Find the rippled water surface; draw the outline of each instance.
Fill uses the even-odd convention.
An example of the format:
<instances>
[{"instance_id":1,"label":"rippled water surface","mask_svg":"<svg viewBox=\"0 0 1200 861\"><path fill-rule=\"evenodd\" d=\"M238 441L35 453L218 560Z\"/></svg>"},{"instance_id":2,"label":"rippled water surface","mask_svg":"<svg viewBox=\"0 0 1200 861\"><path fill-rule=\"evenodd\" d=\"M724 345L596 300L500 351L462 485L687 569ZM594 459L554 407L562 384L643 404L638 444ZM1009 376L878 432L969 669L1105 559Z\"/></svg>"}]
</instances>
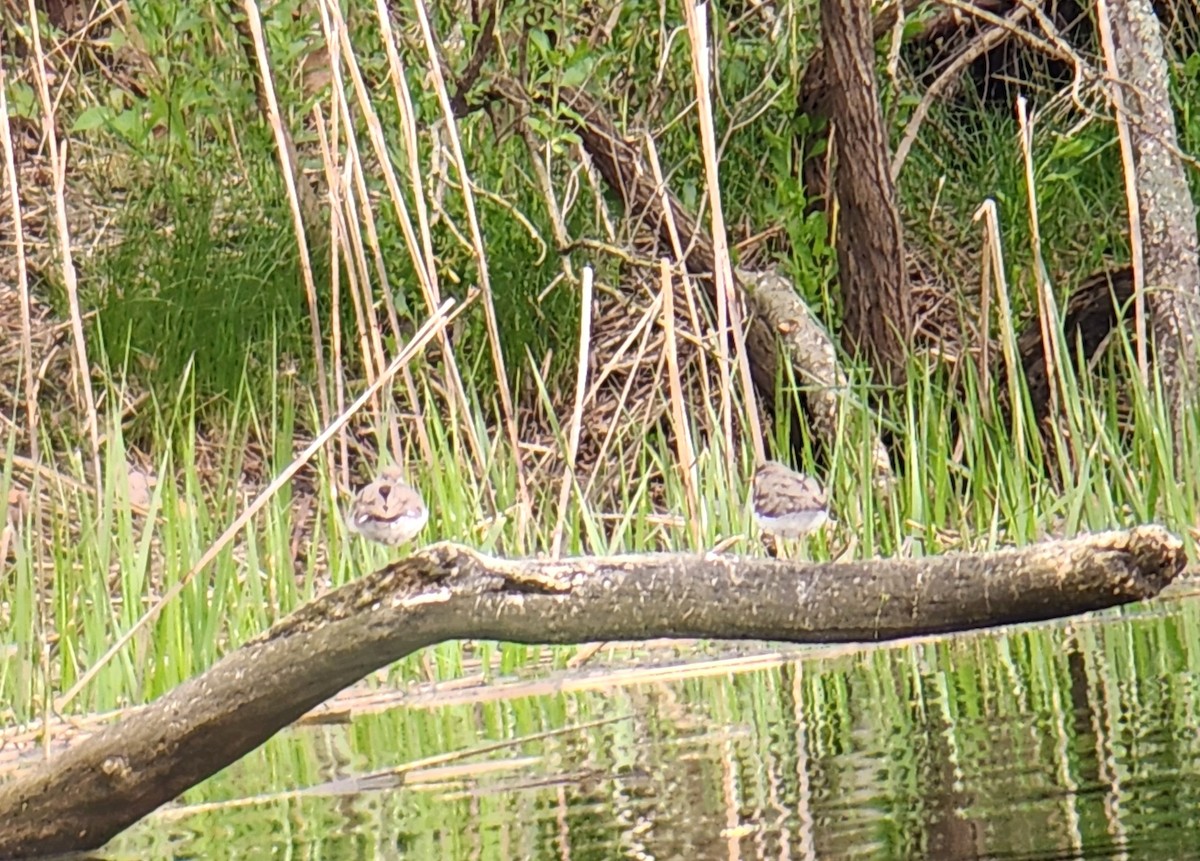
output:
<instances>
[{"instance_id":1,"label":"rippled water surface","mask_svg":"<svg viewBox=\"0 0 1200 861\"><path fill-rule=\"evenodd\" d=\"M110 846L117 857L356 859L360 858L513 859L1104 858L1200 858L1200 602L1187 598L1088 620L864 649L799 649L768 644L711 645L690 652L638 651L598 669L528 673L520 686L498 675L482 692L448 690L343 724L293 730L191 792Z\"/></svg>"}]
</instances>

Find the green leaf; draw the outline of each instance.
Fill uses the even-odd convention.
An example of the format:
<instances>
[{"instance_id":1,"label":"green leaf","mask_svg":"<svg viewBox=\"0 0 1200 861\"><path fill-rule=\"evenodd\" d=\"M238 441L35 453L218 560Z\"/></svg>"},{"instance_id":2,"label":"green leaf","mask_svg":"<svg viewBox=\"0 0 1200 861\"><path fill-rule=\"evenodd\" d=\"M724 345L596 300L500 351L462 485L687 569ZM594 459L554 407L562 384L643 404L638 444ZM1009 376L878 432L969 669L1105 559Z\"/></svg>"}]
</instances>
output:
<instances>
[{"instance_id":1,"label":"green leaf","mask_svg":"<svg viewBox=\"0 0 1200 861\"><path fill-rule=\"evenodd\" d=\"M72 132L88 131L107 126L113 117L113 110L106 105L95 105L84 110L76 119L72 127Z\"/></svg>"},{"instance_id":2,"label":"green leaf","mask_svg":"<svg viewBox=\"0 0 1200 861\"><path fill-rule=\"evenodd\" d=\"M587 57L565 69L562 75L560 83L561 86L575 88L583 84L589 77L594 66L594 58Z\"/></svg>"},{"instance_id":3,"label":"green leaf","mask_svg":"<svg viewBox=\"0 0 1200 861\"><path fill-rule=\"evenodd\" d=\"M32 87L22 82L10 82L10 88L8 93L9 111L10 117L19 117L25 119L34 119L38 117L39 113L36 96Z\"/></svg>"}]
</instances>

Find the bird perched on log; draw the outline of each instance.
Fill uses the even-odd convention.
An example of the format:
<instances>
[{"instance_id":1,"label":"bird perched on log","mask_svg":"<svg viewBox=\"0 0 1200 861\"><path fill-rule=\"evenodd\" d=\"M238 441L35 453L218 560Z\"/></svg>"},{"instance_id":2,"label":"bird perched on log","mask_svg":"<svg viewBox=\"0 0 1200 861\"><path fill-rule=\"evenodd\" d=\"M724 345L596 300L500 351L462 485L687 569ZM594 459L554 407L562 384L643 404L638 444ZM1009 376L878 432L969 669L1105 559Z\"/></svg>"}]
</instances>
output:
<instances>
[{"instance_id":1,"label":"bird perched on log","mask_svg":"<svg viewBox=\"0 0 1200 861\"><path fill-rule=\"evenodd\" d=\"M755 522L763 531L779 538L799 538L821 527L830 521L827 496L820 484L812 477L798 472L779 462L766 461L756 469L752 482L752 501Z\"/></svg>"}]
</instances>

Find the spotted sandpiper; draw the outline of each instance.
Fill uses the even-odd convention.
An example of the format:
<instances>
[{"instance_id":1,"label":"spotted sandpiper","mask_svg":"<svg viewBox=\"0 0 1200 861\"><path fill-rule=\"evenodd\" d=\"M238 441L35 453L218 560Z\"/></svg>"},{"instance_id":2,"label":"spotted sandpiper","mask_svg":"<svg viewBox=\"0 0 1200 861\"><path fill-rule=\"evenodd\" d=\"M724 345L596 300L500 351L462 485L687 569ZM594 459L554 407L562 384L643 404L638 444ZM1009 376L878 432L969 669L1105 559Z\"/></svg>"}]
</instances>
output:
<instances>
[{"instance_id":1,"label":"spotted sandpiper","mask_svg":"<svg viewBox=\"0 0 1200 861\"><path fill-rule=\"evenodd\" d=\"M761 463L754 473L752 484L752 498L755 521L763 531L780 538L799 538L830 521L826 493L814 478L795 471L783 464L773 461Z\"/></svg>"},{"instance_id":2,"label":"spotted sandpiper","mask_svg":"<svg viewBox=\"0 0 1200 861\"><path fill-rule=\"evenodd\" d=\"M349 528L368 539L391 546L399 545L415 537L428 522L429 512L420 494L405 481L403 473L399 467L392 465L383 468L378 477L357 492L350 507L346 521Z\"/></svg>"}]
</instances>

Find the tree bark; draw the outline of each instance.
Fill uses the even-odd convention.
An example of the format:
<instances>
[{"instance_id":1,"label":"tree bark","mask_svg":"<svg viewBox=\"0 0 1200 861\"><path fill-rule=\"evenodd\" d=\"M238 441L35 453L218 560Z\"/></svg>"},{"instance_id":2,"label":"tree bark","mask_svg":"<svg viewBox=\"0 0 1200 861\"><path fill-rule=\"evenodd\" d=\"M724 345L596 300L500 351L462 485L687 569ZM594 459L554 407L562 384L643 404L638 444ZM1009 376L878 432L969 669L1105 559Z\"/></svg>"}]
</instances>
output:
<instances>
[{"instance_id":1,"label":"tree bark","mask_svg":"<svg viewBox=\"0 0 1200 861\"><path fill-rule=\"evenodd\" d=\"M1156 525L983 554L819 564L683 554L653 554L556 560L494 559L457 545L437 544L307 604L266 633L143 709L0 786L0 859L94 849L164 803L245 755L315 706L370 673L424 646L465 637L556 644L672 637L702 637L827 642L872 641L1052 618L1149 598L1169 584L1185 565L1182 543Z\"/></svg>"},{"instance_id":2,"label":"tree bark","mask_svg":"<svg viewBox=\"0 0 1200 861\"><path fill-rule=\"evenodd\" d=\"M910 289L904 257L903 235L895 187L890 174L889 150L875 79L875 61L869 0L820 0L820 17L832 96L830 107L836 157L834 188L841 216L836 242L844 312L843 341L848 350L869 360L880 380L896 386L903 385L912 321Z\"/></svg>"},{"instance_id":3,"label":"tree bark","mask_svg":"<svg viewBox=\"0 0 1200 861\"><path fill-rule=\"evenodd\" d=\"M1144 265L1144 289L1153 333L1155 362L1171 412L1177 455L1181 454L1187 407L1195 402L1200 364L1200 267L1196 223L1196 213L1179 148L1174 115L1170 102L1168 72L1161 29L1150 0L1108 0L1113 47L1110 68L1114 68L1122 91L1117 108L1126 110L1134 175L1125 180L1133 183L1140 223Z\"/></svg>"}]
</instances>

